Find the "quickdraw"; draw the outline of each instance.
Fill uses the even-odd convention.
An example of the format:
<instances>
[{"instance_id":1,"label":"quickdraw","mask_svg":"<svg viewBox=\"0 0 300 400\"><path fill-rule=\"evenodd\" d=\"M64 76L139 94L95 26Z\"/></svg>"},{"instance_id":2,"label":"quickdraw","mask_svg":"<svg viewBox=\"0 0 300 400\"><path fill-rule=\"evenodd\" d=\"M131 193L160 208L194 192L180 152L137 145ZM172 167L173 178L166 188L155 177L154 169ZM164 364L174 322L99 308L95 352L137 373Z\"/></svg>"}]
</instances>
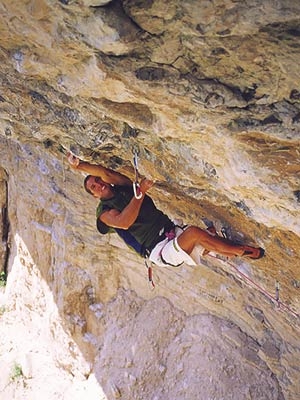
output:
<instances>
[{"instance_id":1,"label":"quickdraw","mask_svg":"<svg viewBox=\"0 0 300 400\"><path fill-rule=\"evenodd\" d=\"M227 260L226 261L227 265L231 266L243 279L249 283L254 287L257 289L264 295L268 298L273 301L278 308L286 311L293 315L294 317L299 318L300 316L299 314L295 312L287 305L280 300L280 284L277 280L275 283L275 296L274 296L255 282L245 274L240 271L234 264ZM228 233L225 227L222 227L221 230L222 235L225 239L229 239L228 234ZM208 256L218 259L218 257L208 253Z\"/></svg>"},{"instance_id":2,"label":"quickdraw","mask_svg":"<svg viewBox=\"0 0 300 400\"><path fill-rule=\"evenodd\" d=\"M142 193L140 189L140 185L138 181L139 180L138 163L138 155L136 151L134 153L133 160L133 164L135 172L135 180L133 183L133 189L134 195L136 199L140 199L142 197Z\"/></svg>"},{"instance_id":3,"label":"quickdraw","mask_svg":"<svg viewBox=\"0 0 300 400\"><path fill-rule=\"evenodd\" d=\"M151 285L154 290L155 286L153 279L152 262L148 260L145 260L145 264L148 271L148 280Z\"/></svg>"},{"instance_id":4,"label":"quickdraw","mask_svg":"<svg viewBox=\"0 0 300 400\"><path fill-rule=\"evenodd\" d=\"M279 293L280 287L279 282L276 282L275 287L275 297L252 279L248 277L245 273L241 272L233 263L227 260L226 259L225 263L234 269L239 276L243 278L246 282L250 283L251 286L256 288L260 293L264 295L272 301L276 305L278 309L280 309L289 313L298 319L300 318L300 314L294 311L286 304L279 299ZM220 259L215 255L209 253L208 256L216 259Z\"/></svg>"},{"instance_id":5,"label":"quickdraw","mask_svg":"<svg viewBox=\"0 0 300 400\"><path fill-rule=\"evenodd\" d=\"M278 281L276 281L275 286L275 299L279 304L280 299L279 301L280 284Z\"/></svg>"},{"instance_id":6,"label":"quickdraw","mask_svg":"<svg viewBox=\"0 0 300 400\"><path fill-rule=\"evenodd\" d=\"M133 156L133 163L135 174L135 179L133 183L133 189L134 195L136 199L141 199L142 195L142 193L140 189L139 179L138 164L138 155L137 151L134 151ZM145 264L148 272L148 280L151 285L154 290L155 286L153 279L152 264L149 260L145 260Z\"/></svg>"}]
</instances>

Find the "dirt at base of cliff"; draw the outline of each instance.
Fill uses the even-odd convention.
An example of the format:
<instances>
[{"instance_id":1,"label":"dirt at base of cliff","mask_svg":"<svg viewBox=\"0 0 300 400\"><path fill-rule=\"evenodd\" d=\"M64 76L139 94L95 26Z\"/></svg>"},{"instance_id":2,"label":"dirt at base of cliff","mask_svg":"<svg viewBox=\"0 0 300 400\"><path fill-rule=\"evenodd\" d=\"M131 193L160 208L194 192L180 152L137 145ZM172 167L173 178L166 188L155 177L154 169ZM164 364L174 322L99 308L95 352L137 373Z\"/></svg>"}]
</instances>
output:
<instances>
[{"instance_id":1,"label":"dirt at base of cliff","mask_svg":"<svg viewBox=\"0 0 300 400\"><path fill-rule=\"evenodd\" d=\"M107 400L113 399L134 400L196 400L219 399L238 400L242 399L269 400L284 399L277 381L265 363L258 355L259 346L236 326L228 321L205 314L192 316L188 316L176 309L164 298L155 298L150 301L141 300L131 291L121 290L116 298L103 308L105 334L97 338L86 334L86 340L96 342L100 350L89 372L85 377L79 370L72 369L67 360L55 351L55 339L43 327L44 315L37 316L34 310L27 310L27 319L20 320L20 314L15 310L7 309L3 292L1 299L0 343L1 347L0 364L4 366L0 378L0 394L7 400L39 399L50 400ZM69 346L74 345L70 340Z\"/></svg>"}]
</instances>

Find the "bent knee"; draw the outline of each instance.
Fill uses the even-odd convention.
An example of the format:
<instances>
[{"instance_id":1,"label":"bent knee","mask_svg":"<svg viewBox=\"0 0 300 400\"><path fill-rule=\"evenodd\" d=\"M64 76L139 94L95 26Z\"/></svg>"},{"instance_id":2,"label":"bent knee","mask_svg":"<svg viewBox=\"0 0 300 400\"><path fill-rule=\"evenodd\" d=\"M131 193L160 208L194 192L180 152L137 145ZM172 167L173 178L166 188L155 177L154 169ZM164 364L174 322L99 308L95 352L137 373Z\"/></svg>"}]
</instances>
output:
<instances>
[{"instance_id":1,"label":"bent knee","mask_svg":"<svg viewBox=\"0 0 300 400\"><path fill-rule=\"evenodd\" d=\"M195 226L189 226L177 239L179 245L186 253L190 254L195 246L195 245L200 244L205 244L207 240L207 237L210 236L208 233L201 229Z\"/></svg>"},{"instance_id":2,"label":"bent knee","mask_svg":"<svg viewBox=\"0 0 300 400\"><path fill-rule=\"evenodd\" d=\"M207 234L208 233L204 230L198 227L194 226L190 226L184 231L186 232L191 236L196 237L203 236L201 235L206 236Z\"/></svg>"}]
</instances>

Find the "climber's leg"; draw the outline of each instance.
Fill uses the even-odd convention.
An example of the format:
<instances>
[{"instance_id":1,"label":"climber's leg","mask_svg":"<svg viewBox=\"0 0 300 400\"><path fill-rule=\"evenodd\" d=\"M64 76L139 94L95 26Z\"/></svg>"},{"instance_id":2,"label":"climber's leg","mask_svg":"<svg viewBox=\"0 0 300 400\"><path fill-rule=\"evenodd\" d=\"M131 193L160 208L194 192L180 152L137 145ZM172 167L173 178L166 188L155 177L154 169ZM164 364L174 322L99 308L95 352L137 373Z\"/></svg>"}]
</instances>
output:
<instances>
[{"instance_id":1,"label":"climber's leg","mask_svg":"<svg viewBox=\"0 0 300 400\"><path fill-rule=\"evenodd\" d=\"M190 226L177 238L178 244L186 253L191 254L191 253L196 245L200 245L209 251L212 251L219 254L230 257L235 256L247 256L253 259L257 259L262 257L264 253L263 249L250 246L235 244L227 239L222 238L218 236L213 236L204 230L194 226Z\"/></svg>"}]
</instances>

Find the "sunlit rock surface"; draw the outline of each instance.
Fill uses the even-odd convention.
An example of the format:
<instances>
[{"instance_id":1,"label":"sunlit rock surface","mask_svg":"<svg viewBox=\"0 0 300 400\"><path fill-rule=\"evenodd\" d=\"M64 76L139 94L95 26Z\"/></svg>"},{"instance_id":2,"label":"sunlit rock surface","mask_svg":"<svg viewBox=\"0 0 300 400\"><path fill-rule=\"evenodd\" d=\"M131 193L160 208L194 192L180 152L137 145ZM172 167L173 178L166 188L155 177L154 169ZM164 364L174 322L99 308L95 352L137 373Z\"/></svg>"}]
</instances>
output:
<instances>
[{"instance_id":1,"label":"sunlit rock surface","mask_svg":"<svg viewBox=\"0 0 300 400\"><path fill-rule=\"evenodd\" d=\"M300 125L300 4L294 1L141 1L60 0L12 1L2 0L0 7L0 79L0 190L1 224L0 270L7 274L6 288L1 289L0 361L1 365L0 392L4 399L102 399L173 400L214 399L295 400L299 398L300 326L300 217L299 147ZM70 169L64 155L70 149L83 159L104 164L133 177L132 155L138 152L140 173L157 181L151 193L157 205L170 216L204 227L206 222L213 222L219 231L224 227L231 239L261 246L266 249L266 257L258 261L205 257L198 267L154 268L155 290L149 285L144 261L131 251L113 234L101 237L95 229L96 201L82 190L83 175Z\"/></svg>"}]
</instances>

